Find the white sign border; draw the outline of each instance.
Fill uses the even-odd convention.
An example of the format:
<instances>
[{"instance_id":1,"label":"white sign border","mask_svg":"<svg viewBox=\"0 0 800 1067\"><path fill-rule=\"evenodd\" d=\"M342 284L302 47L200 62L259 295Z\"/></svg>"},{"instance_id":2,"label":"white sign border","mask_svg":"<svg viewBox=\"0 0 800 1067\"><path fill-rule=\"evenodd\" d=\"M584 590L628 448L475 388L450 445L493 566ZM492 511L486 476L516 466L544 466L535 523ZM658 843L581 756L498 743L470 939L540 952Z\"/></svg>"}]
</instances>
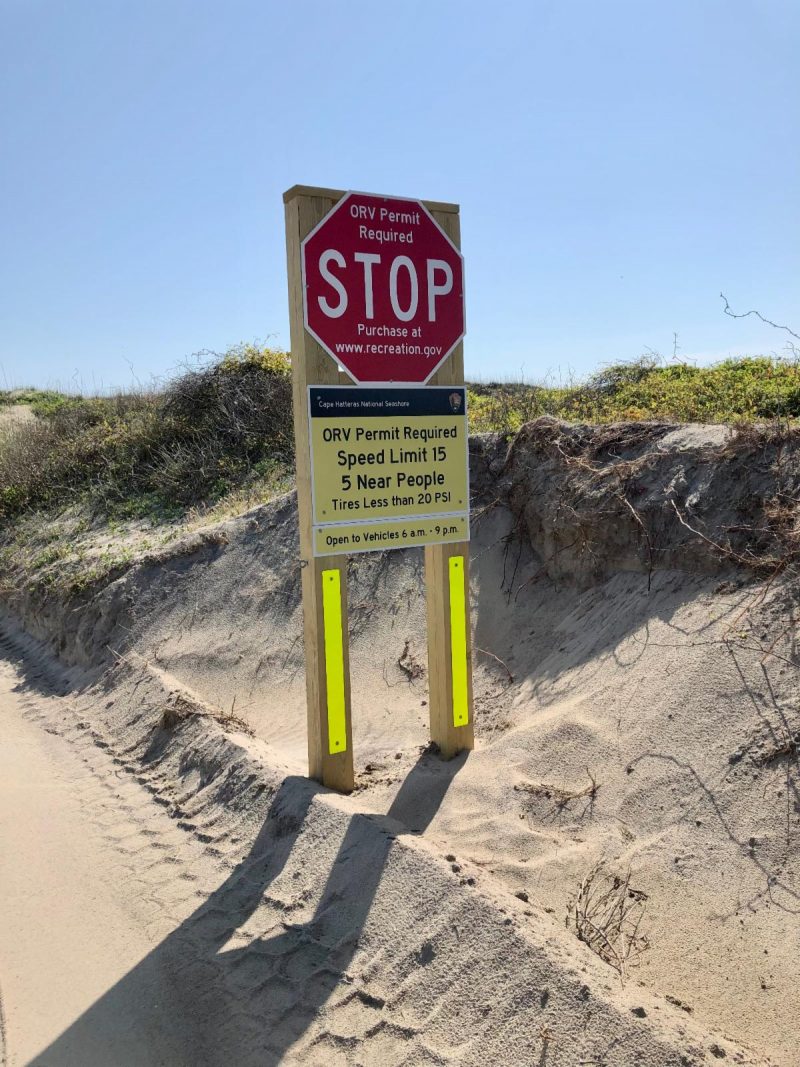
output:
<instances>
[{"instance_id":1,"label":"white sign border","mask_svg":"<svg viewBox=\"0 0 800 1067\"><path fill-rule=\"evenodd\" d=\"M325 352L334 360L341 371L347 374L356 386L371 387L400 388L414 386L425 386L439 369L443 366L466 335L466 306L465 302L466 284L464 260L463 254L433 217L423 202L415 198L348 190L302 241L300 253L304 327ZM356 196L367 196L383 200L396 200L417 205L427 216L448 243L461 261L462 279L462 292L461 296L463 329L459 337L434 367L424 381L361 381L355 378L348 368L341 363L337 357L309 325L308 311L305 246L311 239L350 198Z\"/></svg>"}]
</instances>

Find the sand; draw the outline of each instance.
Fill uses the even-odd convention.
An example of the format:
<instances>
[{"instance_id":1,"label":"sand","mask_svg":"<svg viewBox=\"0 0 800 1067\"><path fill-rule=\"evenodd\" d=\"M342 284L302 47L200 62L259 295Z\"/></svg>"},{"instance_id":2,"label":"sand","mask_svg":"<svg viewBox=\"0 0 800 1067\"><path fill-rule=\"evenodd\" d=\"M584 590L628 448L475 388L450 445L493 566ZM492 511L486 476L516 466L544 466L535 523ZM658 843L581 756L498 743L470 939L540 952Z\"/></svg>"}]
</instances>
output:
<instances>
[{"instance_id":1,"label":"sand","mask_svg":"<svg viewBox=\"0 0 800 1067\"><path fill-rule=\"evenodd\" d=\"M553 563L543 545L554 529L543 491L537 516L478 488L473 559L476 650L476 751L446 764L427 751L423 577L420 555L409 551L353 560L350 577L356 793L340 798L305 781L304 699L293 498L260 508L131 569L73 616L57 637L68 671L42 646L18 635L8 645L0 712L4 746L15 752L0 800L15 815L0 825L4 854L16 857L0 874L0 889L20 902L0 933L0 976L11 1062L61 1063L602 1064L797 1063L798 914L797 673L788 629L795 593L784 582L759 583L722 560L681 568L679 551L668 545L655 566L632 534L617 530L612 561ZM599 861L641 892L647 947L621 975L576 938L569 912L581 882ZM59 867L77 836L82 838L62 877L78 913L97 900L97 957L66 999L36 961L63 913L41 864ZM72 1049L116 1031L115 1018L138 1012L150 977L163 992L152 1005L146 1048L77 1062ZM721 460L723 434L665 427L658 464L703 480L703 464ZM16 603L31 629L51 638L57 611ZM137 842L135 870L103 836L125 827ZM86 795L82 815L102 809L105 826L77 817L60 797ZM406 647L424 671L411 681L398 662ZM61 780L30 802L25 782ZM246 721L250 734L218 721L231 714ZM79 874L97 870L103 890ZM153 923L136 913L140 896ZM118 931L119 952L103 940ZM29 948L18 931L35 929Z\"/></svg>"},{"instance_id":2,"label":"sand","mask_svg":"<svg viewBox=\"0 0 800 1067\"><path fill-rule=\"evenodd\" d=\"M154 943L170 934L176 922L193 909L194 886L213 881L214 870L199 850L190 858L184 838L154 806L147 792L133 780L116 774L113 760L89 743L66 744L50 722L63 720L59 697L31 692L7 660L0 671L0 837L3 843L0 871L3 899L0 948L8 1063L140 1064L193 1062L185 1025L179 1022L183 1007L180 989L161 966L147 968L147 981L130 987L123 1006L102 998L146 959ZM99 1002L108 1005L96 1012L93 1026L72 1026ZM159 896L164 884L185 889L180 898ZM190 870L192 881L181 882Z\"/></svg>"}]
</instances>

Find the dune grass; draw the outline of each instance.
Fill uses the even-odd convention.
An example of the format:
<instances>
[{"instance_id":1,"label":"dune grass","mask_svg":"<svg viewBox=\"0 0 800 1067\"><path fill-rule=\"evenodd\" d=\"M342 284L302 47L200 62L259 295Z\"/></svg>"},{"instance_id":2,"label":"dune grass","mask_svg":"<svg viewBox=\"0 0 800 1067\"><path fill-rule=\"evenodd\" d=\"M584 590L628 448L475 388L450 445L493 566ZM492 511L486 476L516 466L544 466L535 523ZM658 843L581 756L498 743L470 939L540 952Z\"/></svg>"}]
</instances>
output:
<instances>
[{"instance_id":1,"label":"dune grass","mask_svg":"<svg viewBox=\"0 0 800 1067\"><path fill-rule=\"evenodd\" d=\"M703 368L684 363L667 364L650 357L606 367L579 384L566 387L552 387L515 383L473 384L470 388L470 418L473 431L501 430L512 433L530 419L547 415L570 421L594 423L649 420L716 423L749 423L800 418L800 364L794 360L762 356L727 360Z\"/></svg>"},{"instance_id":2,"label":"dune grass","mask_svg":"<svg viewBox=\"0 0 800 1067\"><path fill-rule=\"evenodd\" d=\"M274 482L289 475L293 457L292 402L290 364L286 353L252 345L240 345L201 367L184 371L160 389L86 397L28 390L0 395L0 405L27 403L38 418L9 422L0 432L0 521L32 509L66 507L80 499L95 510L122 517L140 514L169 517L202 502L210 504L254 481Z\"/></svg>"},{"instance_id":3,"label":"dune grass","mask_svg":"<svg viewBox=\"0 0 800 1067\"><path fill-rule=\"evenodd\" d=\"M36 418L0 420L0 526L26 512L64 509L78 503L93 513L114 519L144 517L157 521L183 515L193 508L213 508L233 496L261 491L266 499L291 481L293 461L291 366L288 353L246 343L179 374L158 389L85 397L31 389L0 392L0 413L10 405L27 405ZM579 384L560 387L520 383L473 383L469 386L471 430L513 433L525 422L542 415L590 423L649 420L749 423L788 421L800 418L800 365L794 360L755 356L701 367L644 357L636 361L608 366Z\"/></svg>"}]
</instances>

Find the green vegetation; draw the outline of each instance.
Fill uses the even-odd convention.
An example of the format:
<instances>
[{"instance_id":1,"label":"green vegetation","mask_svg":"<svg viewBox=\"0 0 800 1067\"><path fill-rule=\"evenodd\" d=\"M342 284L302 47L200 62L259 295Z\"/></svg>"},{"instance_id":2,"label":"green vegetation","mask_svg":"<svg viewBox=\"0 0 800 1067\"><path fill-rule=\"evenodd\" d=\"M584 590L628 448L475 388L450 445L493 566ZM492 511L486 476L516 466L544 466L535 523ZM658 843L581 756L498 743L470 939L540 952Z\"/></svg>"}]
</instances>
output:
<instances>
[{"instance_id":1,"label":"green vegetation","mask_svg":"<svg viewBox=\"0 0 800 1067\"><path fill-rule=\"evenodd\" d=\"M0 413L4 407L17 406L29 406L35 414L46 415L65 402L66 398L63 394L49 390L41 390L30 388L13 390L0 390Z\"/></svg>"},{"instance_id":2,"label":"green vegetation","mask_svg":"<svg viewBox=\"0 0 800 1067\"><path fill-rule=\"evenodd\" d=\"M211 504L246 485L263 484L266 490L287 478L292 465L293 443L290 361L286 353L251 345L240 345L204 367L188 370L159 390L87 398L25 390L2 394L2 405L27 403L38 418L10 421L0 432L0 522L35 508L62 509L78 501L107 516L170 518L199 503Z\"/></svg>"},{"instance_id":3,"label":"green vegetation","mask_svg":"<svg viewBox=\"0 0 800 1067\"><path fill-rule=\"evenodd\" d=\"M32 511L58 512L77 506L108 523L145 519L157 522L184 516L192 509L226 508L229 504L268 498L290 483L293 459L293 440L290 359L286 353L254 345L241 345L197 368L184 371L160 389L89 398L28 389L0 392L0 524ZM582 383L558 388L518 383L470 385L471 430L514 432L525 422L542 415L595 423L635 420L663 420L742 423L800 419L800 363L766 356L727 361L702 368L645 357L634 362L610 365ZM36 418L2 420L3 407L27 405Z\"/></svg>"},{"instance_id":4,"label":"green vegetation","mask_svg":"<svg viewBox=\"0 0 800 1067\"><path fill-rule=\"evenodd\" d=\"M523 423L544 414L570 421L597 423L648 420L720 423L759 422L800 418L800 365L796 361L765 357L730 359L708 367L697 367L682 363L664 365L656 358L644 357L636 361L609 366L580 384L567 387L548 387L515 383L471 385L469 399L472 431L501 430L514 433Z\"/></svg>"},{"instance_id":5,"label":"green vegetation","mask_svg":"<svg viewBox=\"0 0 800 1067\"><path fill-rule=\"evenodd\" d=\"M31 389L0 392L0 590L28 588L65 598L87 596L149 553L157 555L191 531L242 512L292 486L293 450L291 367L287 353L253 345L241 345L175 377L162 388L102 397L83 397ZM645 420L723 422L739 424L740 435L755 423L781 423L784 429L800 417L800 363L759 356L700 368L648 359L607 367L584 382L560 388L518 383L469 385L471 430L514 433L523 423L543 415L594 423ZM25 405L24 418L8 410Z\"/></svg>"}]
</instances>

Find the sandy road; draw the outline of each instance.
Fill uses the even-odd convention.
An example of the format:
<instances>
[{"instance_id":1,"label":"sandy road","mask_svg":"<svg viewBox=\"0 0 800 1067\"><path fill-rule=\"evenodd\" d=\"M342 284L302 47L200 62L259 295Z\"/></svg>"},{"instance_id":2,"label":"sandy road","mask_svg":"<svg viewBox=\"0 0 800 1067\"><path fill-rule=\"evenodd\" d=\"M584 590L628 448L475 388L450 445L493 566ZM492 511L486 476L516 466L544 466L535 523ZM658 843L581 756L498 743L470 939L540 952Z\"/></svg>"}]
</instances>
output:
<instances>
[{"instance_id":1,"label":"sandy road","mask_svg":"<svg viewBox=\"0 0 800 1067\"><path fill-rule=\"evenodd\" d=\"M712 1039L695 1021L641 990L619 991L595 957L576 954L561 928L509 897L479 868L455 863L444 840L434 847L416 839L423 818L429 824L449 780L422 754L384 815L373 810L370 799L331 797L297 775L280 777L198 719L176 735L162 725L169 690L153 671L129 668L123 677L105 676L87 689L27 640L5 638L0 630L0 985L4 1038L0 1046L0 1067L456 1067L516 1067L523 1062L572 1067L578 1062L643 1067L706 1063ZM715 1034L713 1048L736 1063L762 1063Z\"/></svg>"},{"instance_id":2,"label":"sandy road","mask_svg":"<svg viewBox=\"0 0 800 1067\"><path fill-rule=\"evenodd\" d=\"M171 971L176 953L154 952L196 906L198 898L221 877L188 834L181 832L143 786L121 771L113 757L86 738L61 699L40 680L23 678L15 666L0 658L0 994L2 1000L0 1064L15 1067L32 1064L43 1067L178 1064L203 1062L187 1025L191 1018ZM54 724L59 722L75 739L62 736Z\"/></svg>"},{"instance_id":3,"label":"sandy road","mask_svg":"<svg viewBox=\"0 0 800 1067\"><path fill-rule=\"evenodd\" d=\"M354 955L350 913L323 909L315 924L300 922L314 896L308 883L315 870L324 885L327 869L316 870L307 853L285 870L314 791L304 782L286 783L271 802L266 820L229 819L219 806L178 796L174 776L127 758L124 738L114 737L114 751L92 723L94 702L114 699L100 687L77 693L60 667L27 641L25 653L0 630L0 1067L270 1067L300 1063L305 1067L341 1067L351 1061L336 1043L351 1043L350 1027L394 1024L382 1018L367 982L356 991L344 969ZM380 1040L358 1062L385 1066L387 1052ZM413 1056L425 1043L401 1036Z\"/></svg>"}]
</instances>

